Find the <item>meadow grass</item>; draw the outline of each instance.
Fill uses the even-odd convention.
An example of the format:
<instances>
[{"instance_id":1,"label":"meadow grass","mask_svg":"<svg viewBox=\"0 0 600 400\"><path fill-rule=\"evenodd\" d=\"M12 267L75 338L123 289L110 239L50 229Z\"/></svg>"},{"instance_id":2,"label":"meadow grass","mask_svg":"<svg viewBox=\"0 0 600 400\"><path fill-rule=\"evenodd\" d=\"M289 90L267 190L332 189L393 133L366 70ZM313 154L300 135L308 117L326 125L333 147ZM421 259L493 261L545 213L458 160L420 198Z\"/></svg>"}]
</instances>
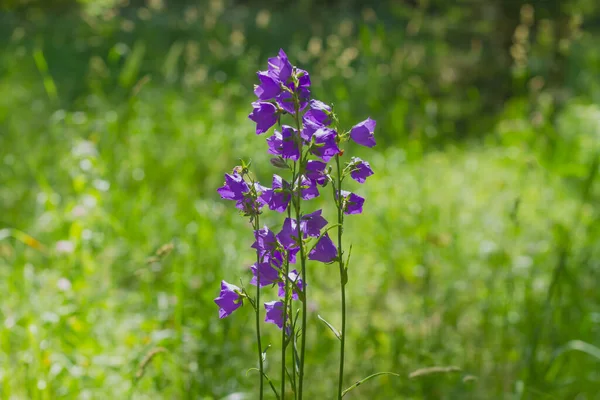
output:
<instances>
[{"instance_id":1,"label":"meadow grass","mask_svg":"<svg viewBox=\"0 0 600 400\"><path fill-rule=\"evenodd\" d=\"M236 392L255 399L255 349L251 307L244 307L229 319L219 320L214 300L222 278L247 281L252 260L250 227L216 193L225 173L238 163L238 157L251 158L255 166L268 165L265 142L256 138L249 120L252 82L264 49L211 46L211 57L204 60L191 41L168 41L140 18L136 41L128 32L106 33L95 48L59 40L72 28L84 29L84 25L47 22L48 37L30 34L16 23L1 55L0 106L0 349L0 399L107 398L183 398L222 399ZM320 63L314 61L315 91L323 100L335 103L342 116L368 113L379 121L380 143L372 155L355 148L352 153L369 160L375 172L368 185L352 187L368 199L364 214L347 220L346 239L353 244L348 289L349 312L346 375L348 384L377 371L394 371L401 377L380 377L354 390L349 397L359 399L597 399L600 392L599 238L597 173L600 144L599 107L585 99L571 102L553 121L545 113L542 101L519 98L508 102L504 111L478 139L430 146L427 137L436 121L424 119L415 131L397 121L409 111L410 99L392 95L384 105L367 88L382 83L380 62L366 53L352 73L343 64L334 68L326 61L342 54L344 44L325 49ZM306 394L318 399L334 397L337 367L336 339L316 315L339 326L336 267L310 263L308 275L312 286L308 320ZM276 376L279 330L267 325L263 343L275 345L267 353L267 371ZM231 28L216 24L213 40L232 36ZM532 120L528 108L541 109L542 121ZM274 172L266 167L255 172L265 181ZM291 39L288 53L292 59L300 42ZM246 32L247 39L264 35L258 30ZM102 26L121 27L123 19ZM80 38L82 44L94 36L87 33ZM268 224L276 220L267 214L262 220ZM408 89L417 80L406 78Z\"/></svg>"}]
</instances>

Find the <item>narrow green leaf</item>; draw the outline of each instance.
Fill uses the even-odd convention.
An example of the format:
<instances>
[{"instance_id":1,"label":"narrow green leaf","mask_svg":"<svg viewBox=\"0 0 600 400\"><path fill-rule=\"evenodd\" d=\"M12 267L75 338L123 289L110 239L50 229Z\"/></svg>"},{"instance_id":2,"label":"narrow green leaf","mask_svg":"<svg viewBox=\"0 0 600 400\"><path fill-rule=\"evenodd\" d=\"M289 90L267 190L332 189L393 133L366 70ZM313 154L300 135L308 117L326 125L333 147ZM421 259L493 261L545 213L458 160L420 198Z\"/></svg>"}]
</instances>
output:
<instances>
[{"instance_id":1,"label":"narrow green leaf","mask_svg":"<svg viewBox=\"0 0 600 400\"><path fill-rule=\"evenodd\" d=\"M322 317L319 315L318 314L318 319L325 323L338 339L341 340L341 336L340 332L327 321Z\"/></svg>"},{"instance_id":2,"label":"narrow green leaf","mask_svg":"<svg viewBox=\"0 0 600 400\"><path fill-rule=\"evenodd\" d=\"M382 375L387 375L400 376L399 374L390 372L380 372L371 375L358 381L351 386L346 389L342 392L342 397L343 397L349 392L362 384L367 381L375 377Z\"/></svg>"},{"instance_id":3,"label":"narrow green leaf","mask_svg":"<svg viewBox=\"0 0 600 400\"><path fill-rule=\"evenodd\" d=\"M263 372L262 374L269 384L277 400L280 400L280 397L274 386L272 382L266 373ZM254 368L250 368L246 371L246 375L248 375L248 372L253 371L258 371L260 374L260 370L257 368L256 368L252 367Z\"/></svg>"}]
</instances>

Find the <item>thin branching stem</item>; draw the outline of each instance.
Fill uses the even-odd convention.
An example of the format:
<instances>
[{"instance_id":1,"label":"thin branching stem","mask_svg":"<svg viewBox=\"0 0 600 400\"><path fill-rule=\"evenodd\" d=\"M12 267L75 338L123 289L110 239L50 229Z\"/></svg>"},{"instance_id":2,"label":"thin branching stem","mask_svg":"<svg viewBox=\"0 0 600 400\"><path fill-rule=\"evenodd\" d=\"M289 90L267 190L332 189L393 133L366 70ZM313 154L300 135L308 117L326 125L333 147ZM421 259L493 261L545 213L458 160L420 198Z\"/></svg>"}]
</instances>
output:
<instances>
[{"instance_id":1,"label":"thin branching stem","mask_svg":"<svg viewBox=\"0 0 600 400\"><path fill-rule=\"evenodd\" d=\"M260 271L259 264L261 261L260 253L257 248L257 256L256 275L257 279L256 290L255 312L256 318L256 325L257 345L259 364L259 368L260 372L259 377L259 399L262 400L263 399L264 383L264 376L263 355L261 339L260 326ZM255 232L259 230L260 226L259 213L256 213L253 222Z\"/></svg>"},{"instance_id":2,"label":"thin branching stem","mask_svg":"<svg viewBox=\"0 0 600 400\"><path fill-rule=\"evenodd\" d=\"M337 199L336 203L338 211L338 224L337 228L338 236L338 259L340 275L341 301L341 308L342 320L340 344L340 357L338 383L338 400L341 400L343 395L343 381L345 354L346 322L346 295L345 291L347 280L347 272L344 265L342 245L343 225L343 220L344 216L343 211L343 201L341 192L342 188L342 175L340 166L339 153L336 157L337 177L337 194L334 187L334 196L336 195Z\"/></svg>"},{"instance_id":3,"label":"thin branching stem","mask_svg":"<svg viewBox=\"0 0 600 400\"><path fill-rule=\"evenodd\" d=\"M302 303L302 322L301 327L302 333L300 351L300 360L298 386L298 399L302 400L303 396L304 371L305 365L305 357L307 325L307 293L306 266L305 253L300 224L301 212L300 202L301 198L301 181L300 177L301 173L301 166L300 169L296 171L292 185L298 180L296 193L295 212L298 240L300 248L301 276L302 276L304 300ZM301 125L299 113L299 101L296 94L294 96L295 112L295 116L297 131L299 135L301 131ZM302 155L302 146L300 152ZM300 147L302 145L300 141Z\"/></svg>"}]
</instances>

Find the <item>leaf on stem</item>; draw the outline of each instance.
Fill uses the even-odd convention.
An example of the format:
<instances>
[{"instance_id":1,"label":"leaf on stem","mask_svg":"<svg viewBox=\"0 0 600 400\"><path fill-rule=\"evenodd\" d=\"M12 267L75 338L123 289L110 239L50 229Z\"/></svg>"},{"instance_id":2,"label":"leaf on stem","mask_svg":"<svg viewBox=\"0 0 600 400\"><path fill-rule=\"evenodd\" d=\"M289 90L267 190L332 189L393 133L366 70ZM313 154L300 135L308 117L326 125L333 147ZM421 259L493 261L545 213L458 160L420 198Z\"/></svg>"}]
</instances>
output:
<instances>
[{"instance_id":1,"label":"leaf on stem","mask_svg":"<svg viewBox=\"0 0 600 400\"><path fill-rule=\"evenodd\" d=\"M380 372L371 375L358 381L351 386L346 389L342 392L342 397L343 397L349 392L359 386L363 383L375 377L382 375L387 375L400 376L399 374L391 372Z\"/></svg>"},{"instance_id":2,"label":"leaf on stem","mask_svg":"<svg viewBox=\"0 0 600 400\"><path fill-rule=\"evenodd\" d=\"M325 323L338 339L339 340L341 340L341 333L327 321L322 317L319 315L318 314L318 319Z\"/></svg>"},{"instance_id":3,"label":"leaf on stem","mask_svg":"<svg viewBox=\"0 0 600 400\"><path fill-rule=\"evenodd\" d=\"M262 358L263 362L266 362L266 355L267 351L271 348L271 344L269 344L264 350L262 353Z\"/></svg>"},{"instance_id":4,"label":"leaf on stem","mask_svg":"<svg viewBox=\"0 0 600 400\"><path fill-rule=\"evenodd\" d=\"M278 400L281 398L280 397L274 386L272 382L266 373L263 372L262 374L269 384L272 390L275 395L276 399ZM256 371L260 373L260 370L257 368L251 368L246 371L246 375L248 375L248 372L252 371Z\"/></svg>"}]
</instances>

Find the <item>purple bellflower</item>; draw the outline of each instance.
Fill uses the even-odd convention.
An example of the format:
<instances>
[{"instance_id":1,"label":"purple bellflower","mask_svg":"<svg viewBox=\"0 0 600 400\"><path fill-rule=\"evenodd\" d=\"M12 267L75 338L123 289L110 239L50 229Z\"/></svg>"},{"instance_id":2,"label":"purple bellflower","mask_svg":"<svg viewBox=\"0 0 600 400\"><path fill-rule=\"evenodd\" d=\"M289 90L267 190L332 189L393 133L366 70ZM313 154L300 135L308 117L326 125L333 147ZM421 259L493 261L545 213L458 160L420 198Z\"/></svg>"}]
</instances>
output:
<instances>
[{"instance_id":1,"label":"purple bellflower","mask_svg":"<svg viewBox=\"0 0 600 400\"><path fill-rule=\"evenodd\" d=\"M271 210L276 211L281 213L285 212L288 206L291 199L291 194L289 191L291 188L288 182L284 180L278 175L273 175L272 187L269 200L269 207Z\"/></svg>"},{"instance_id":2,"label":"purple bellflower","mask_svg":"<svg viewBox=\"0 0 600 400\"><path fill-rule=\"evenodd\" d=\"M216 190L220 195L222 199L232 200L239 201L244 199L244 195L250 190L248 184L244 181L243 176L238 173L235 169L232 174L225 174L225 184L220 188Z\"/></svg>"},{"instance_id":3,"label":"purple bellflower","mask_svg":"<svg viewBox=\"0 0 600 400\"><path fill-rule=\"evenodd\" d=\"M366 120L359 123L352 128L350 134L351 139L358 144L365 146L370 148L375 146L376 142L374 136L374 132L376 125L376 121L368 118Z\"/></svg>"},{"instance_id":4,"label":"purple bellflower","mask_svg":"<svg viewBox=\"0 0 600 400\"><path fill-rule=\"evenodd\" d=\"M280 49L277 57L273 57L268 59L268 73L270 77L277 81L285 84L291 76L293 69L292 65L289 61L287 56L283 49Z\"/></svg>"},{"instance_id":5,"label":"purple bellflower","mask_svg":"<svg viewBox=\"0 0 600 400\"><path fill-rule=\"evenodd\" d=\"M363 205L366 200L362 197L350 192L342 190L341 193L343 198L344 206L344 214L350 215L351 214L358 214L362 213L363 209Z\"/></svg>"},{"instance_id":6,"label":"purple bellflower","mask_svg":"<svg viewBox=\"0 0 600 400\"><path fill-rule=\"evenodd\" d=\"M271 285L279 280L279 271L272 266L270 262L263 262L261 263L255 263L250 267L253 274L250 284L256 285L258 280L258 274L260 274L260 287Z\"/></svg>"},{"instance_id":7,"label":"purple bellflower","mask_svg":"<svg viewBox=\"0 0 600 400\"><path fill-rule=\"evenodd\" d=\"M323 185L327 181L327 177L325 172L327 165L326 163L316 160L309 160L306 165L306 171L305 173L307 178L319 185Z\"/></svg>"},{"instance_id":8,"label":"purple bellflower","mask_svg":"<svg viewBox=\"0 0 600 400\"><path fill-rule=\"evenodd\" d=\"M309 104L310 108L304 115L304 121L311 121L321 126L328 126L332 123L331 114L331 107L322 102L318 100L310 100Z\"/></svg>"},{"instance_id":9,"label":"purple bellflower","mask_svg":"<svg viewBox=\"0 0 600 400\"><path fill-rule=\"evenodd\" d=\"M219 297L215 298L214 302L219 306L219 317L224 318L230 315L234 311L242 305L242 298L240 294L242 292L240 288L234 285L230 284L225 281L221 281L221 289Z\"/></svg>"},{"instance_id":10,"label":"purple bellflower","mask_svg":"<svg viewBox=\"0 0 600 400\"><path fill-rule=\"evenodd\" d=\"M315 143L311 148L311 152L319 157L324 161L327 162L333 157L340 152L339 148L336 141L337 135L336 131L325 127L324 127L317 130L313 135L313 139Z\"/></svg>"},{"instance_id":11,"label":"purple bellflower","mask_svg":"<svg viewBox=\"0 0 600 400\"><path fill-rule=\"evenodd\" d=\"M306 236L319 237L321 229L327 225L327 221L322 217L322 210L318 210L312 213L308 214L301 217L300 228L306 238Z\"/></svg>"},{"instance_id":12,"label":"purple bellflower","mask_svg":"<svg viewBox=\"0 0 600 400\"><path fill-rule=\"evenodd\" d=\"M353 179L361 184L365 182L366 178L374 174L373 170L371 168L369 163L357 157L352 157L350 164L352 169L350 174Z\"/></svg>"},{"instance_id":13,"label":"purple bellflower","mask_svg":"<svg viewBox=\"0 0 600 400\"><path fill-rule=\"evenodd\" d=\"M336 247L330 238L328 234L323 235L313 249L308 255L308 259L325 263L331 262L335 260L338 254Z\"/></svg>"},{"instance_id":14,"label":"purple bellflower","mask_svg":"<svg viewBox=\"0 0 600 400\"><path fill-rule=\"evenodd\" d=\"M278 114L279 114L275 105L271 103L267 102L252 102L253 109L252 113L247 117L256 123L256 134L261 134L268 131L271 127L277 123L278 118Z\"/></svg>"},{"instance_id":15,"label":"purple bellflower","mask_svg":"<svg viewBox=\"0 0 600 400\"><path fill-rule=\"evenodd\" d=\"M257 74L261 85L255 85L254 93L258 98L259 100L264 101L273 99L281 93L281 86L278 81L271 76L267 71L259 71Z\"/></svg>"},{"instance_id":16,"label":"purple bellflower","mask_svg":"<svg viewBox=\"0 0 600 400\"><path fill-rule=\"evenodd\" d=\"M319 192L316 183L304 176L299 177L301 183L300 187L301 193L300 195L303 200L309 200L319 196ZM295 190L298 190L298 185L295 185Z\"/></svg>"},{"instance_id":17,"label":"purple bellflower","mask_svg":"<svg viewBox=\"0 0 600 400\"><path fill-rule=\"evenodd\" d=\"M272 323L276 325L281 329L283 328L283 302L279 301L273 301L269 302L264 303L266 311L266 315L265 322Z\"/></svg>"},{"instance_id":18,"label":"purple bellflower","mask_svg":"<svg viewBox=\"0 0 600 400\"><path fill-rule=\"evenodd\" d=\"M288 275L289 281L295 283L293 287L293 291L292 298L294 300L298 300L298 295L296 287L301 291L303 291L303 282L300 276L296 270L291 270ZM280 280L278 284L279 288L278 295L280 298L285 296L285 280Z\"/></svg>"}]
</instances>

